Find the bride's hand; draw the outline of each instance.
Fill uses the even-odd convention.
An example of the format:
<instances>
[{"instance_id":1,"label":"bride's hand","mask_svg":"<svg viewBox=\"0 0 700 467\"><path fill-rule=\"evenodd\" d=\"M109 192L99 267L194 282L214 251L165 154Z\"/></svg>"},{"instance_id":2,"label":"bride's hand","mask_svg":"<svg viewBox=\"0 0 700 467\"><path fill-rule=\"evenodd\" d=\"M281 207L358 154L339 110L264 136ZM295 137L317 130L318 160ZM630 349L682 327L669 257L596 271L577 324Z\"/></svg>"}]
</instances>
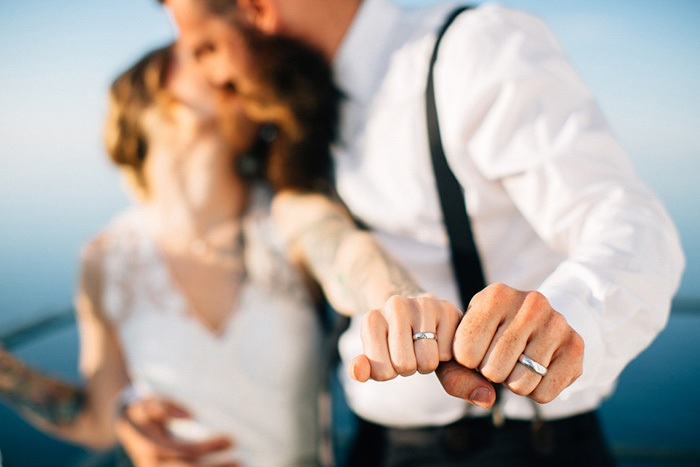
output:
<instances>
[{"instance_id":1,"label":"bride's hand","mask_svg":"<svg viewBox=\"0 0 700 467\"><path fill-rule=\"evenodd\" d=\"M116 427L117 437L136 467L167 466L177 466L181 467L211 465L201 461L201 457L227 449L232 445L231 440L221 437L217 437L194 442L184 441L173 437L167 428L169 421L173 419L186 419L190 417L185 409L170 401L156 398L149 398L129 403L120 413L120 417L117 421ZM232 467L238 465L234 463L222 463L215 466L224 467Z\"/></svg>"}]
</instances>

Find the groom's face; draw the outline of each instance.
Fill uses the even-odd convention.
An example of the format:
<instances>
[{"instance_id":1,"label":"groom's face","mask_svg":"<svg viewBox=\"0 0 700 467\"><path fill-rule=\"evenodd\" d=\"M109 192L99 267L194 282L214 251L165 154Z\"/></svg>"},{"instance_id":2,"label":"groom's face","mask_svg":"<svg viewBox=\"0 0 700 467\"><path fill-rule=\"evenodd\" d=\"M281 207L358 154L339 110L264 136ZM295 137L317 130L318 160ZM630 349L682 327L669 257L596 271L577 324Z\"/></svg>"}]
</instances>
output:
<instances>
[{"instance_id":1,"label":"groom's face","mask_svg":"<svg viewBox=\"0 0 700 467\"><path fill-rule=\"evenodd\" d=\"M190 52L201 68L209 82L217 88L230 90L237 89L249 80L254 62L250 49L247 45L244 30L234 26L232 21L224 19L213 14L206 10L202 3L195 0L166 0L165 4L171 11L179 29L179 39L180 45Z\"/></svg>"},{"instance_id":2,"label":"groom's face","mask_svg":"<svg viewBox=\"0 0 700 467\"><path fill-rule=\"evenodd\" d=\"M286 188L313 190L326 185L330 168L329 146L336 136L339 94L333 83L330 65L320 52L299 41L279 35L266 35L236 16L241 10L212 14L201 5L201 0L165 0L180 28L180 42L195 59L211 84L218 88L222 97L220 107L222 130L234 136L240 131L235 120L228 117L235 108L242 108L246 116L256 123L272 123L277 129L274 146L270 151L267 175L273 186L279 189Z\"/></svg>"},{"instance_id":3,"label":"groom's face","mask_svg":"<svg viewBox=\"0 0 700 467\"><path fill-rule=\"evenodd\" d=\"M299 41L279 36L269 36L253 28L243 19L236 16L244 13L234 7L229 11L215 15L205 8L201 0L166 0L165 4L171 11L179 28L179 43L193 56L210 83L220 90L225 99L230 102L242 100L254 120L275 123L293 139L302 137L303 128L318 124L317 119L326 119L330 108L334 105L337 94L333 86L329 65L320 53Z\"/></svg>"}]
</instances>

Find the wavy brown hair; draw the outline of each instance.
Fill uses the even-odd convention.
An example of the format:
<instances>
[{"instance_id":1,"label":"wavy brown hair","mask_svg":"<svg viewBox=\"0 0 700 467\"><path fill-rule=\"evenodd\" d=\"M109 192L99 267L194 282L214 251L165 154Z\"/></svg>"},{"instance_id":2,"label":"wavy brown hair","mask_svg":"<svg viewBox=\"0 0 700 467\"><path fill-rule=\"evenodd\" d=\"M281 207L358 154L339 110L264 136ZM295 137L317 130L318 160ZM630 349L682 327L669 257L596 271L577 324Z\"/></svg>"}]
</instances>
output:
<instances>
[{"instance_id":1,"label":"wavy brown hair","mask_svg":"<svg viewBox=\"0 0 700 467\"><path fill-rule=\"evenodd\" d=\"M148 188L143 170L148 148L148 136L143 123L144 112L163 97L167 71L173 55L173 44L149 52L135 64L116 78L110 87L108 111L104 131L104 138L106 149L112 161L120 167L134 184L140 195L147 194Z\"/></svg>"},{"instance_id":2,"label":"wavy brown hair","mask_svg":"<svg viewBox=\"0 0 700 467\"><path fill-rule=\"evenodd\" d=\"M250 118L260 123L271 124L277 128L275 139L269 144L264 144L264 154L254 154L263 160L257 162L259 175L268 180L276 190L289 189L304 191L329 192L332 185L332 162L329 145L337 139L338 108L341 95L333 83L331 67L320 52L297 40L279 36L266 35L245 24L237 13L237 2L233 0L196 0L209 13L225 21L242 33L247 48L255 58L252 68L251 82L245 95L241 95ZM229 83L224 92L238 92L234 83Z\"/></svg>"},{"instance_id":3,"label":"wavy brown hair","mask_svg":"<svg viewBox=\"0 0 700 467\"><path fill-rule=\"evenodd\" d=\"M276 190L291 189L302 191L328 192L331 186L332 172L330 145L336 139L338 116L339 93L333 83L330 67L321 54L297 41L281 37L273 37L249 30L245 35L247 45L255 58L251 79L253 85L241 96L249 117L261 123L272 123L277 129L277 135L270 145L265 168L266 177Z\"/></svg>"}]
</instances>

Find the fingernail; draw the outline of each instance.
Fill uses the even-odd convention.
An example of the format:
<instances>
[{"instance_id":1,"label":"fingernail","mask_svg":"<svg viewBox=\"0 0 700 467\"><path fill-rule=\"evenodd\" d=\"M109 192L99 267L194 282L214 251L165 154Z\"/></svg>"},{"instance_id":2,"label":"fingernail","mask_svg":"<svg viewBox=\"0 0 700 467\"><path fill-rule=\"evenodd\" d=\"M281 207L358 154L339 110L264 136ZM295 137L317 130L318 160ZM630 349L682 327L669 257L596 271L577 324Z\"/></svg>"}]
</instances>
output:
<instances>
[{"instance_id":1,"label":"fingernail","mask_svg":"<svg viewBox=\"0 0 700 467\"><path fill-rule=\"evenodd\" d=\"M486 408L490 405L491 397L491 391L487 388L482 387L475 389L472 393L470 397L470 402L481 407Z\"/></svg>"}]
</instances>

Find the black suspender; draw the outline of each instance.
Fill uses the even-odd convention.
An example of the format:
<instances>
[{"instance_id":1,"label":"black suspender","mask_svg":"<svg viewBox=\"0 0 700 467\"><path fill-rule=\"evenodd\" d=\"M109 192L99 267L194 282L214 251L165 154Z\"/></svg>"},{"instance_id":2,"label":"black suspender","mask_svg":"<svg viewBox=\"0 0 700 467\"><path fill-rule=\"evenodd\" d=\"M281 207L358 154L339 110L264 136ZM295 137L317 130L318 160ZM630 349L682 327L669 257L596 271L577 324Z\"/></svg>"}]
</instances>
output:
<instances>
[{"instance_id":1,"label":"black suspender","mask_svg":"<svg viewBox=\"0 0 700 467\"><path fill-rule=\"evenodd\" d=\"M474 241L466 208L463 189L449 167L443 149L439 127L434 91L433 72L434 65L437 58L439 45L444 34L448 27L459 14L470 7L465 6L457 9L448 17L438 34L430 62L429 72L426 90L426 111L430 152L445 225L449 236L453 267L460 293L460 298L465 309L474 294L484 288L486 284L478 254Z\"/></svg>"}]
</instances>

